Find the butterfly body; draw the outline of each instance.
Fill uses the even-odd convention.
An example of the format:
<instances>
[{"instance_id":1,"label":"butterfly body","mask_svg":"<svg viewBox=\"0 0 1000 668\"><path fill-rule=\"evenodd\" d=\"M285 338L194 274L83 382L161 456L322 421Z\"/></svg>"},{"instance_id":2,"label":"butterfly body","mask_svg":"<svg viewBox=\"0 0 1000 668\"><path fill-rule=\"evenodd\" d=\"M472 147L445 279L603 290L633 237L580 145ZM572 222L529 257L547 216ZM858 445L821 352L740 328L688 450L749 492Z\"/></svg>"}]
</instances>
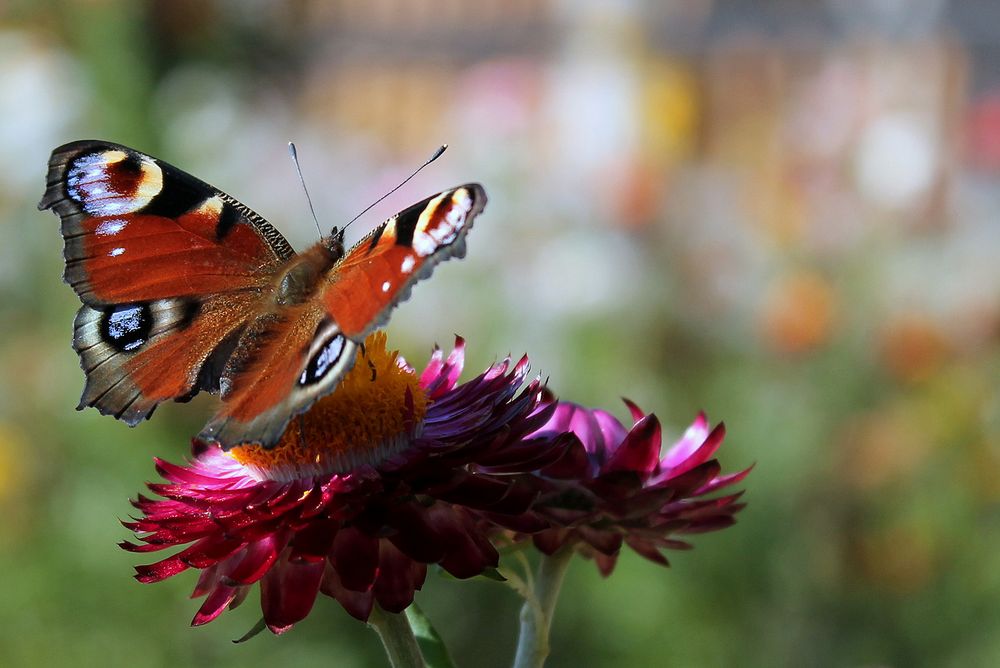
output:
<instances>
[{"instance_id":1,"label":"butterfly body","mask_svg":"<svg viewBox=\"0 0 1000 668\"><path fill-rule=\"evenodd\" d=\"M79 407L92 406L134 426L164 400L188 400L200 391L219 392L223 404L201 434L226 446L251 442L273 445L290 419L333 390L354 362L357 349L369 333L386 322L391 311L440 260L465 255L464 237L487 200L480 185L461 185L409 207L378 227L347 251L337 230L298 255L274 227L239 201L170 165L127 147L89 139L57 148L50 159L47 188L38 208L52 208L61 219L66 267L64 276L83 302L74 324L74 344L87 379Z\"/></svg>"}]
</instances>

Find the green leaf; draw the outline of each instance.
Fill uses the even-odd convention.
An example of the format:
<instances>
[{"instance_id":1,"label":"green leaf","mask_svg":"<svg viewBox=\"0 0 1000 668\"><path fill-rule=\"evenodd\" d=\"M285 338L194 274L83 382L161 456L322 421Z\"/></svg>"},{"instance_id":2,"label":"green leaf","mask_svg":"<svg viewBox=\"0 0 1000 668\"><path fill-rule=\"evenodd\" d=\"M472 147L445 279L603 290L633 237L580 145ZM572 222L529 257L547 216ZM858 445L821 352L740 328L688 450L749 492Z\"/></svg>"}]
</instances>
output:
<instances>
[{"instance_id":1,"label":"green leaf","mask_svg":"<svg viewBox=\"0 0 1000 668\"><path fill-rule=\"evenodd\" d=\"M499 570L493 568L485 570L476 577L481 577L490 580L500 582L506 582L507 578L502 575Z\"/></svg>"},{"instance_id":2,"label":"green leaf","mask_svg":"<svg viewBox=\"0 0 1000 668\"><path fill-rule=\"evenodd\" d=\"M430 621L414 602L405 611L407 618L424 658L427 668L455 668L455 664L451 658L443 641L432 625Z\"/></svg>"},{"instance_id":3,"label":"green leaf","mask_svg":"<svg viewBox=\"0 0 1000 668\"><path fill-rule=\"evenodd\" d=\"M264 618L261 618L251 629L240 638L232 641L235 644L242 643L254 637L266 628L266 624Z\"/></svg>"}]
</instances>

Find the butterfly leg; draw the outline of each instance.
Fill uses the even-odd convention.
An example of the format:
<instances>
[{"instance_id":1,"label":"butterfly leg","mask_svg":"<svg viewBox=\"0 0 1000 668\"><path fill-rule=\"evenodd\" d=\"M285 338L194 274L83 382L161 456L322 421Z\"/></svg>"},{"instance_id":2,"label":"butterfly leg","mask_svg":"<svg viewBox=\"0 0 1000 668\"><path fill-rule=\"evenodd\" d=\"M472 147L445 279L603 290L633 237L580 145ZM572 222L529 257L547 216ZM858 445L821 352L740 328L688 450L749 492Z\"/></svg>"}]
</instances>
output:
<instances>
[{"instance_id":1,"label":"butterfly leg","mask_svg":"<svg viewBox=\"0 0 1000 668\"><path fill-rule=\"evenodd\" d=\"M297 417L298 436L300 445L303 449L307 447L307 443L305 438L304 429L304 413L300 413Z\"/></svg>"},{"instance_id":2,"label":"butterfly leg","mask_svg":"<svg viewBox=\"0 0 1000 668\"><path fill-rule=\"evenodd\" d=\"M364 357L371 372L371 382L375 382L377 375L376 368L373 362L367 356L366 349L364 343L360 343L360 348L362 356Z\"/></svg>"}]
</instances>

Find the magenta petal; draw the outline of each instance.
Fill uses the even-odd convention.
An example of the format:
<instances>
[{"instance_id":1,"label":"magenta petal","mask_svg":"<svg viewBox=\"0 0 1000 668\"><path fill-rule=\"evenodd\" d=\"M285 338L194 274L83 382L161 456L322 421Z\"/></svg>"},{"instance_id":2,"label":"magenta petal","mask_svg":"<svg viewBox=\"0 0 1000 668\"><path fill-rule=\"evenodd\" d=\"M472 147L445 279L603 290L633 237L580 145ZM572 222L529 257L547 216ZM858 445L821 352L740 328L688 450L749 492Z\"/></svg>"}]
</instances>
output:
<instances>
[{"instance_id":1,"label":"magenta petal","mask_svg":"<svg viewBox=\"0 0 1000 668\"><path fill-rule=\"evenodd\" d=\"M430 361L421 376L420 383L427 393L430 399L437 399L453 389L464 367L464 352L465 342L462 337L456 336L455 346L445 362L442 362L442 354L439 348L435 350Z\"/></svg>"},{"instance_id":2,"label":"magenta petal","mask_svg":"<svg viewBox=\"0 0 1000 668\"><path fill-rule=\"evenodd\" d=\"M606 472L630 471L639 473L641 479L645 480L658 465L661 442L661 429L659 421L654 415L650 414L635 424L626 437L614 452L602 471Z\"/></svg>"},{"instance_id":3,"label":"magenta petal","mask_svg":"<svg viewBox=\"0 0 1000 668\"><path fill-rule=\"evenodd\" d=\"M300 563L281 561L265 575L261 582L261 602L264 618L267 625L274 633L280 633L307 616L314 603L325 568L325 562L315 563L304 562Z\"/></svg>"},{"instance_id":4,"label":"magenta petal","mask_svg":"<svg viewBox=\"0 0 1000 668\"><path fill-rule=\"evenodd\" d=\"M176 555L155 563L147 565L140 565L135 567L135 579L143 583L147 583L158 582L175 575L190 567L182 561Z\"/></svg>"},{"instance_id":5,"label":"magenta petal","mask_svg":"<svg viewBox=\"0 0 1000 668\"><path fill-rule=\"evenodd\" d=\"M280 540L274 535L269 535L245 547L241 560L225 574L226 579L232 583L245 585L253 583L260 579L275 562L280 552L284 547L284 541Z\"/></svg>"},{"instance_id":6,"label":"magenta petal","mask_svg":"<svg viewBox=\"0 0 1000 668\"><path fill-rule=\"evenodd\" d=\"M689 457L697 448L703 444L709 433L707 418L704 412L699 412L695 420L685 431L681 438L671 446L661 462L663 468L675 467Z\"/></svg>"},{"instance_id":7,"label":"magenta petal","mask_svg":"<svg viewBox=\"0 0 1000 668\"><path fill-rule=\"evenodd\" d=\"M623 397L622 399L629 411L634 423L642 419L645 415L644 411L636 404L630 400Z\"/></svg>"},{"instance_id":8,"label":"magenta petal","mask_svg":"<svg viewBox=\"0 0 1000 668\"><path fill-rule=\"evenodd\" d=\"M710 459L722 444L725 434L725 425L721 423L704 438L703 442L692 450L688 450L690 444L694 443L696 439L688 439L686 434L679 444L669 451L661 464L664 476L671 477L681 474ZM693 425L688 431L697 430Z\"/></svg>"},{"instance_id":9,"label":"magenta petal","mask_svg":"<svg viewBox=\"0 0 1000 668\"><path fill-rule=\"evenodd\" d=\"M592 412L605 443L609 445L620 443L625 439L628 431L616 417L605 411L597 409ZM640 414L634 421L638 421L644 416Z\"/></svg>"},{"instance_id":10,"label":"magenta petal","mask_svg":"<svg viewBox=\"0 0 1000 668\"><path fill-rule=\"evenodd\" d=\"M235 597L237 592L236 588L224 585L218 585L211 593L205 601L192 620L191 626L199 626L205 624L215 619L218 615L222 613Z\"/></svg>"},{"instance_id":11,"label":"magenta petal","mask_svg":"<svg viewBox=\"0 0 1000 668\"><path fill-rule=\"evenodd\" d=\"M713 492L725 487L742 481L749 473L753 469L753 465L743 470L735 473L717 477L695 491L692 496L699 496Z\"/></svg>"},{"instance_id":12,"label":"magenta petal","mask_svg":"<svg viewBox=\"0 0 1000 668\"><path fill-rule=\"evenodd\" d=\"M211 566L239 550L243 547L244 543L242 539L223 539L214 535L200 540L177 555L181 559L187 564L195 568L205 568Z\"/></svg>"},{"instance_id":13,"label":"magenta petal","mask_svg":"<svg viewBox=\"0 0 1000 668\"><path fill-rule=\"evenodd\" d=\"M591 412L575 405L569 421L569 430L577 436L591 455L595 458L599 465L603 465L607 458L609 448L612 444L604 440L600 425Z\"/></svg>"}]
</instances>

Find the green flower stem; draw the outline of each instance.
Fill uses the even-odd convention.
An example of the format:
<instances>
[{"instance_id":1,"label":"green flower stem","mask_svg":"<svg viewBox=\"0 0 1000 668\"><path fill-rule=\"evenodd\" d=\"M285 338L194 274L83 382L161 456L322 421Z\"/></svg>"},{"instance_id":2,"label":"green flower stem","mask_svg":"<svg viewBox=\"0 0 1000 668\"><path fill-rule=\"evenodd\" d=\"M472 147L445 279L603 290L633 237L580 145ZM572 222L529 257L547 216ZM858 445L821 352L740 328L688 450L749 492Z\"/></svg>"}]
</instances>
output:
<instances>
[{"instance_id":1,"label":"green flower stem","mask_svg":"<svg viewBox=\"0 0 1000 668\"><path fill-rule=\"evenodd\" d=\"M376 605L369 616L368 623L378 634L393 668L424 668L425 663L416 640L406 616L402 614L387 613Z\"/></svg>"},{"instance_id":2,"label":"green flower stem","mask_svg":"<svg viewBox=\"0 0 1000 668\"><path fill-rule=\"evenodd\" d=\"M513 668L541 668L550 653L549 636L556 603L565 574L574 553L573 549L564 549L554 554L541 559L534 583L534 598L525 601L520 613L520 628L518 645Z\"/></svg>"}]
</instances>

